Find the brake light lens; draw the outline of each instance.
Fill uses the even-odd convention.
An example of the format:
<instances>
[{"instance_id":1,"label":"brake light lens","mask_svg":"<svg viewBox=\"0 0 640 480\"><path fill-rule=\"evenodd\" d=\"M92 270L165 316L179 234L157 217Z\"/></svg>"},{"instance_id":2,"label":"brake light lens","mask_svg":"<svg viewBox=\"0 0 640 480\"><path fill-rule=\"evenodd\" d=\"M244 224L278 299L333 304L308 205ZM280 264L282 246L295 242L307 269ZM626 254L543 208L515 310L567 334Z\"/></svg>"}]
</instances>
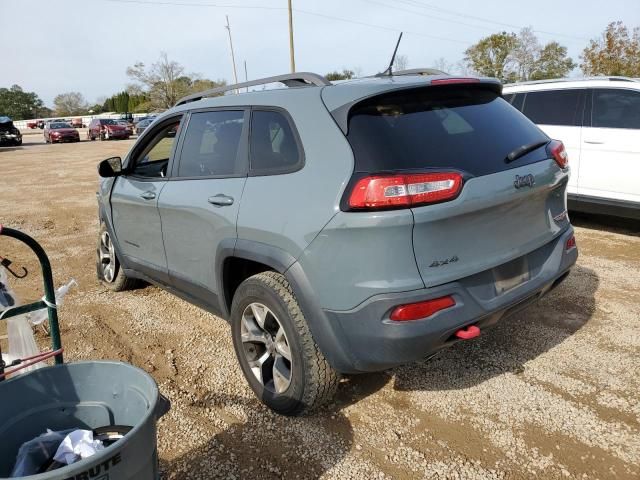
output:
<instances>
[{"instance_id":1,"label":"brake light lens","mask_svg":"<svg viewBox=\"0 0 640 480\"><path fill-rule=\"evenodd\" d=\"M443 310L454 306L456 303L452 296L447 296L412 304L402 305L395 308L390 315L390 319L394 321L411 321L428 318L432 316L436 313Z\"/></svg>"},{"instance_id":2,"label":"brake light lens","mask_svg":"<svg viewBox=\"0 0 640 480\"><path fill-rule=\"evenodd\" d=\"M556 140L552 140L549 145L549 150L559 167L563 169L567 167L569 162L569 158L564 145L562 141Z\"/></svg>"},{"instance_id":3,"label":"brake light lens","mask_svg":"<svg viewBox=\"0 0 640 480\"><path fill-rule=\"evenodd\" d=\"M569 251L578 247L577 246L576 240L574 235L572 235L566 242L565 250L568 252Z\"/></svg>"},{"instance_id":4,"label":"brake light lens","mask_svg":"<svg viewBox=\"0 0 640 480\"><path fill-rule=\"evenodd\" d=\"M456 172L440 172L434 173L403 175L370 176L360 179L352 190L349 200L349 207L353 209L374 209L407 207L439 202L453 199L459 194L463 182L462 175Z\"/></svg>"},{"instance_id":5,"label":"brake light lens","mask_svg":"<svg viewBox=\"0 0 640 480\"><path fill-rule=\"evenodd\" d=\"M431 85L454 84L459 84L478 83L481 81L477 78L465 77L459 77L457 78L449 78L435 79L431 81Z\"/></svg>"}]
</instances>

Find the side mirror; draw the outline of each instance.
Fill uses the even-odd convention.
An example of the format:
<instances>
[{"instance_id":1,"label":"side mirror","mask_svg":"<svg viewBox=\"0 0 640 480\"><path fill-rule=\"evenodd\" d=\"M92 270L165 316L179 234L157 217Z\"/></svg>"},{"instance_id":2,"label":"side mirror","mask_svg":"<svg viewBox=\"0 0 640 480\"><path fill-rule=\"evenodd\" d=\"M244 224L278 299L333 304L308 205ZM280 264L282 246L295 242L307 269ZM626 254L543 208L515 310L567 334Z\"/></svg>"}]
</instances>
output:
<instances>
[{"instance_id":1,"label":"side mirror","mask_svg":"<svg viewBox=\"0 0 640 480\"><path fill-rule=\"evenodd\" d=\"M112 177L116 177L122 173L122 161L120 157L111 157L100 162L98 166L98 172L99 176L105 178Z\"/></svg>"}]
</instances>

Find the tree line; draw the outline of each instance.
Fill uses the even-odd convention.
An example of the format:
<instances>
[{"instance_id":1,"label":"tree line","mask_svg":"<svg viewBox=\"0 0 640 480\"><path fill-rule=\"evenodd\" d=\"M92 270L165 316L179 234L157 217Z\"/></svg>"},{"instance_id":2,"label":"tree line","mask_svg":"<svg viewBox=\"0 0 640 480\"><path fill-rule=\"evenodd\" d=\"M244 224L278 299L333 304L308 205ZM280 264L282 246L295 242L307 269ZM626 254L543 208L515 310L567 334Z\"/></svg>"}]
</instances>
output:
<instances>
[{"instance_id":1,"label":"tree line","mask_svg":"<svg viewBox=\"0 0 640 480\"><path fill-rule=\"evenodd\" d=\"M503 31L484 37L466 50L464 59L457 67L442 59L436 60L435 68L451 73L455 70L470 74L494 77L506 82L560 78L565 77L578 66L585 76L609 75L616 76L640 77L640 27L629 29L621 21L610 23L599 37L590 40L582 52L579 65L567 55L567 48L554 40L542 45L531 27L525 28L518 33ZM18 85L0 89L0 116L6 115L16 120L41 117L61 116L65 117L90 113L97 114L104 112L141 112L162 111L172 107L181 97L227 84L224 80L211 80L194 73L187 73L182 65L168 58L167 53L162 53L157 61L149 65L139 62L128 68L126 72L132 83L123 91L97 101L91 106L80 92L61 93L54 98L54 110L47 108L35 92L26 92ZM359 69L328 72L326 76L329 80L342 80L356 77ZM408 69L408 57L399 54L394 64L394 70Z\"/></svg>"}]
</instances>

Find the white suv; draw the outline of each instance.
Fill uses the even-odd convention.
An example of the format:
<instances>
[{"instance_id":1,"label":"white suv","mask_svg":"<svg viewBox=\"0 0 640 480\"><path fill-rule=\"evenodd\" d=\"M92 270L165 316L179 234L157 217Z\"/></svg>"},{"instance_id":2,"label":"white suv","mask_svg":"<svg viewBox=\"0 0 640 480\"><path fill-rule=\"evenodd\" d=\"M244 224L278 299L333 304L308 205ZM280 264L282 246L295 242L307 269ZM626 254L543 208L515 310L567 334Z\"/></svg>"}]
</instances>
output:
<instances>
[{"instance_id":1,"label":"white suv","mask_svg":"<svg viewBox=\"0 0 640 480\"><path fill-rule=\"evenodd\" d=\"M640 80L621 77L600 77L591 79L557 80L519 83L505 86L503 90L504 98L542 128L552 138L562 140L568 152L572 171L568 187L569 209L640 219Z\"/></svg>"}]
</instances>

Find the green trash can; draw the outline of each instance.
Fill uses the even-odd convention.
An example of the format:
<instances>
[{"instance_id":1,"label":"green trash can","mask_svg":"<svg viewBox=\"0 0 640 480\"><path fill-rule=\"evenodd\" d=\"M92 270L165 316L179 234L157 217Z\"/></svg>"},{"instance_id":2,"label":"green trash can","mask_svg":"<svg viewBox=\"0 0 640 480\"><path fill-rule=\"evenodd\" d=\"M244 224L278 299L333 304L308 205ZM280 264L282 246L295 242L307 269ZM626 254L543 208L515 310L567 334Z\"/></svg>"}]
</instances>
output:
<instances>
[{"instance_id":1,"label":"green trash can","mask_svg":"<svg viewBox=\"0 0 640 480\"><path fill-rule=\"evenodd\" d=\"M56 470L20 478L39 480L153 480L159 479L157 452L156 421L169 410L169 401L160 395L156 384L152 377L142 370L129 364L112 361L88 361L45 367L0 383L0 478L10 478L20 445L50 430L59 431L74 429L92 430L101 427L119 425L125 425L133 427L124 437L92 456Z\"/></svg>"}]
</instances>

